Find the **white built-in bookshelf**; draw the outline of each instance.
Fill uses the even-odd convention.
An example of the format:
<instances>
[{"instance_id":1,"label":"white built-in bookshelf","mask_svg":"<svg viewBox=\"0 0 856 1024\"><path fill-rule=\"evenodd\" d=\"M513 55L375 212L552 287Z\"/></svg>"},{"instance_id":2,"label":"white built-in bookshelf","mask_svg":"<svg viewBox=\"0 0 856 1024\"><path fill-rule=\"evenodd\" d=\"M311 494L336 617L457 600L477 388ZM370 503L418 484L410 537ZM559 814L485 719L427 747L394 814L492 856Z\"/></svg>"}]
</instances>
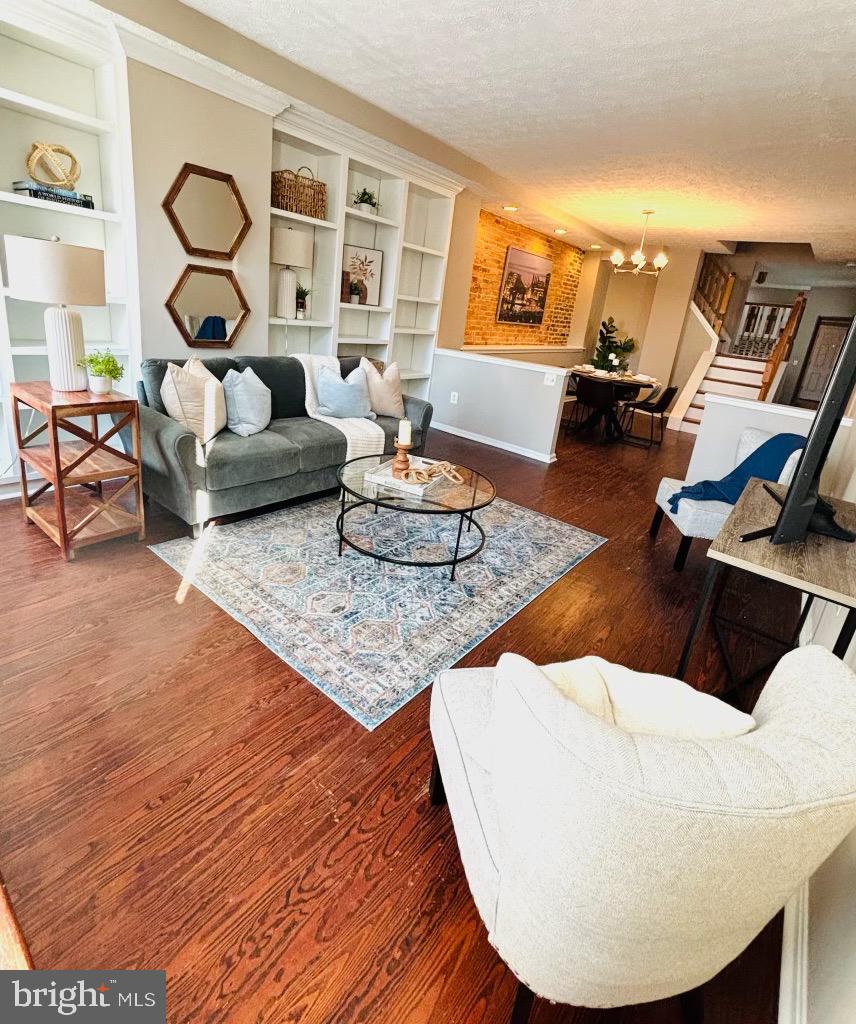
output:
<instances>
[{"instance_id":1,"label":"white built-in bookshelf","mask_svg":"<svg viewBox=\"0 0 856 1024\"><path fill-rule=\"evenodd\" d=\"M269 348L271 354L313 353L342 355L366 355L387 363L398 362L406 393L427 398L443 290L456 185L438 180L411 164L364 153L284 117L275 120L273 147L273 170L307 168L327 186L327 217L322 221L272 208L271 226L286 226L312 235L314 249L313 268L296 271L300 283L311 290L306 320L284 320L274 316L279 268L271 264ZM342 301L343 246L348 244L382 251L382 265L378 306L354 305ZM377 213L366 213L352 206L352 196L363 187L377 195L379 203Z\"/></svg>"},{"instance_id":2,"label":"white built-in bookshelf","mask_svg":"<svg viewBox=\"0 0 856 1024\"><path fill-rule=\"evenodd\" d=\"M57 236L63 241L104 249L108 305L103 308L82 308L87 349L110 349L127 369L119 389L131 388L139 362L138 331L131 329L129 311L128 235L122 184L119 122L124 113L118 107L117 76L114 53L93 44L77 50L67 39L38 36L5 22L0 14L0 233L46 238ZM15 449L12 415L8 397L12 381L49 378L42 304L15 300L3 286L0 305L0 484L17 477L17 464L11 465ZM93 196L94 211L13 193L12 182L27 177L26 157L34 140L63 144L76 155L83 171L75 189ZM35 416L24 426L37 427L40 418Z\"/></svg>"}]
</instances>

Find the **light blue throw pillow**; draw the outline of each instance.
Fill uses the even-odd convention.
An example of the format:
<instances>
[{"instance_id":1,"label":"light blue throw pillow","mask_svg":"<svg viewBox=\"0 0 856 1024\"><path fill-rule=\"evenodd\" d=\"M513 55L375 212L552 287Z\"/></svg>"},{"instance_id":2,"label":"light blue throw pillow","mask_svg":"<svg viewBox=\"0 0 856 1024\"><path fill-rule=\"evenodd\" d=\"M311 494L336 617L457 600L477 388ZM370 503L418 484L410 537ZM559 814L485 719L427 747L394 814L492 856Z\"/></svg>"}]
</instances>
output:
<instances>
[{"instance_id":1,"label":"light blue throw pillow","mask_svg":"<svg viewBox=\"0 0 856 1024\"><path fill-rule=\"evenodd\" d=\"M344 380L340 374L326 366L320 368L316 382L316 388L319 405L318 411L320 415L338 418L354 417L375 419L376 415L371 409L367 380L364 371L359 366Z\"/></svg>"},{"instance_id":2,"label":"light blue throw pillow","mask_svg":"<svg viewBox=\"0 0 856 1024\"><path fill-rule=\"evenodd\" d=\"M265 429L271 420L271 392L249 366L241 373L234 369L229 370L223 380L227 419L227 425L230 431L241 436L249 436Z\"/></svg>"}]
</instances>

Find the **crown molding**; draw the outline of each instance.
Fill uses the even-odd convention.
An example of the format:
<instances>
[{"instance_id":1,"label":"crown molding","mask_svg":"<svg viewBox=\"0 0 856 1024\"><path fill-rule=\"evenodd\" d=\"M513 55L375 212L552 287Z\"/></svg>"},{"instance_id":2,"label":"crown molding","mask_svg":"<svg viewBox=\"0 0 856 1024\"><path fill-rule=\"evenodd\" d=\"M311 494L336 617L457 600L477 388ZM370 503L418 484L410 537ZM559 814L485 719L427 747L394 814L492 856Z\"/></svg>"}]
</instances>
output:
<instances>
[{"instance_id":1,"label":"crown molding","mask_svg":"<svg viewBox=\"0 0 856 1024\"><path fill-rule=\"evenodd\" d=\"M400 147L315 108L294 104L274 119L274 129L289 133L293 133L306 140L355 157L392 174L403 175L417 184L453 197L465 187L462 181L449 175L447 170Z\"/></svg>"},{"instance_id":2,"label":"crown molding","mask_svg":"<svg viewBox=\"0 0 856 1024\"><path fill-rule=\"evenodd\" d=\"M229 66L206 56L178 42L118 15L113 15L112 20L121 46L126 56L273 117L288 107L292 101L288 95Z\"/></svg>"},{"instance_id":3,"label":"crown molding","mask_svg":"<svg viewBox=\"0 0 856 1024\"><path fill-rule=\"evenodd\" d=\"M115 38L106 12L86 0L1 0L0 5L0 21L28 33L47 38L59 49L66 47L75 51L78 62L84 54L93 65L110 59L115 53Z\"/></svg>"}]
</instances>

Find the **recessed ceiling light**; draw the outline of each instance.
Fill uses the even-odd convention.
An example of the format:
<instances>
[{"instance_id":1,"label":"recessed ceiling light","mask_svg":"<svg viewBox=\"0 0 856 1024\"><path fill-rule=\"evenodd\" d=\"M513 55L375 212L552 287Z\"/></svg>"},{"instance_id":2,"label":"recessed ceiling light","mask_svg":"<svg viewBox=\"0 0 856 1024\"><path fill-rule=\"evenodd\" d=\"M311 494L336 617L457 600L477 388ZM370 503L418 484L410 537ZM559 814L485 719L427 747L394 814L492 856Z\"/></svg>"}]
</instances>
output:
<instances>
[{"instance_id":1,"label":"recessed ceiling light","mask_svg":"<svg viewBox=\"0 0 856 1024\"><path fill-rule=\"evenodd\" d=\"M601 250L602 246L599 244L592 244L588 247L592 250Z\"/></svg>"},{"instance_id":2,"label":"recessed ceiling light","mask_svg":"<svg viewBox=\"0 0 856 1024\"><path fill-rule=\"evenodd\" d=\"M504 211L511 212L518 212L518 206L511 204L507 204L502 207Z\"/></svg>"},{"instance_id":3,"label":"recessed ceiling light","mask_svg":"<svg viewBox=\"0 0 856 1024\"><path fill-rule=\"evenodd\" d=\"M554 229L554 233L558 235L563 235L567 233L566 229L558 227Z\"/></svg>"}]
</instances>

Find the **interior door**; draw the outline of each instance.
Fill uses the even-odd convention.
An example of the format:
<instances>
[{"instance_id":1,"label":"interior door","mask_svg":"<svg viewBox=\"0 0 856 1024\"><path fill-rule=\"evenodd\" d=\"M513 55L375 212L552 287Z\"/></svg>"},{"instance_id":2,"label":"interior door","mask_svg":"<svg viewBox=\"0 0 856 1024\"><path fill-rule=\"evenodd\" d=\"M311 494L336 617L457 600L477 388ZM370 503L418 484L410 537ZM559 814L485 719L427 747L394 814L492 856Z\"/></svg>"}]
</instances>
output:
<instances>
[{"instance_id":1,"label":"interior door","mask_svg":"<svg viewBox=\"0 0 856 1024\"><path fill-rule=\"evenodd\" d=\"M817 408L851 322L850 318L820 317L817 321L797 387L794 404L808 408Z\"/></svg>"}]
</instances>

